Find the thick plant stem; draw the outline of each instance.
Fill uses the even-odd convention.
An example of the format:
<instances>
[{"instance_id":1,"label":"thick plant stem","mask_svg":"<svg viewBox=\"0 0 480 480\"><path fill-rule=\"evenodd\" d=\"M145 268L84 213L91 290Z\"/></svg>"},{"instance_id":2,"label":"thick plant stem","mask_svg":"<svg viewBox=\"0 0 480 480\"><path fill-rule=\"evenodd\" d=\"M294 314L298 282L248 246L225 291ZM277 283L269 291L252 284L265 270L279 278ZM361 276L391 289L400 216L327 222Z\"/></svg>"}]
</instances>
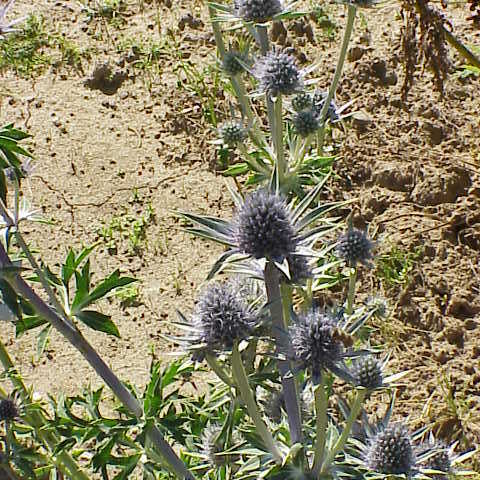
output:
<instances>
[{"instance_id":1,"label":"thick plant stem","mask_svg":"<svg viewBox=\"0 0 480 480\"><path fill-rule=\"evenodd\" d=\"M232 352L232 370L242 398L247 408L249 414L256 428L257 432L262 439L265 445L272 455L276 463L282 463L282 456L276 445L272 435L262 418L255 401L253 393L248 382L248 380L242 361L238 346L238 342L235 342Z\"/></svg>"},{"instance_id":2,"label":"thick plant stem","mask_svg":"<svg viewBox=\"0 0 480 480\"><path fill-rule=\"evenodd\" d=\"M300 411L296 383L290 363L285 357L289 351L289 344L283 312L283 305L280 291L279 272L273 261L267 261L264 274L269 308L272 321L272 332L274 336L276 345L277 364L281 377L282 387L292 443L293 444L302 442L302 432Z\"/></svg>"},{"instance_id":3,"label":"thick plant stem","mask_svg":"<svg viewBox=\"0 0 480 480\"><path fill-rule=\"evenodd\" d=\"M328 399L325 382L325 375L322 371L321 378L321 382L314 387L314 396L316 419L316 441L315 445L313 466L312 469L317 476L321 469L325 452L326 434L328 423L328 417L327 413L328 405Z\"/></svg>"},{"instance_id":4,"label":"thick plant stem","mask_svg":"<svg viewBox=\"0 0 480 480\"><path fill-rule=\"evenodd\" d=\"M349 3L348 7L347 22L344 34L343 41L336 68L333 79L326 98L319 116L322 123L322 126L318 136L319 140L318 148L320 152L322 151L324 134L327 112L331 102L334 97L343 69L349 44L353 30L353 28L357 7Z\"/></svg>"},{"instance_id":5,"label":"thick plant stem","mask_svg":"<svg viewBox=\"0 0 480 480\"><path fill-rule=\"evenodd\" d=\"M358 416L367 393L367 389L358 389L356 395L356 397L349 416L340 436L323 463L321 471L323 473L327 472L331 464L334 460L337 454L342 450L346 443L348 439L354 423Z\"/></svg>"},{"instance_id":6,"label":"thick plant stem","mask_svg":"<svg viewBox=\"0 0 480 480\"><path fill-rule=\"evenodd\" d=\"M357 272L357 267L350 267L349 283L347 297L346 309L345 312L347 315L351 315L353 312L354 300L356 288Z\"/></svg>"},{"instance_id":7,"label":"thick plant stem","mask_svg":"<svg viewBox=\"0 0 480 480\"><path fill-rule=\"evenodd\" d=\"M223 39L222 33L218 22L214 19L215 13L214 9L209 3L208 7L210 22L211 23L217 48L221 60L223 60L225 53L225 45Z\"/></svg>"},{"instance_id":8,"label":"thick plant stem","mask_svg":"<svg viewBox=\"0 0 480 480\"><path fill-rule=\"evenodd\" d=\"M5 279L15 291L29 301L36 313L45 319L69 341L82 355L110 388L127 409L139 419L143 418L143 410L140 404L113 372L90 344L77 329L65 321L40 298L17 272L10 273L4 276ZM154 426L150 429L151 438L160 453L175 474L181 479L190 480L195 479L171 447L164 439L158 428ZM0 268L12 267L12 264L2 244L0 244Z\"/></svg>"},{"instance_id":9,"label":"thick plant stem","mask_svg":"<svg viewBox=\"0 0 480 480\"><path fill-rule=\"evenodd\" d=\"M210 354L206 354L205 360L212 370L219 378L222 381L227 385L234 388L235 385L233 381L218 362L216 358Z\"/></svg>"},{"instance_id":10,"label":"thick plant stem","mask_svg":"<svg viewBox=\"0 0 480 480\"><path fill-rule=\"evenodd\" d=\"M280 187L283 185L286 173L287 173L283 140L283 130L282 107L282 96L278 95L274 103L274 112L275 116L274 125L274 142L276 158L277 169L278 175L278 180Z\"/></svg>"},{"instance_id":11,"label":"thick plant stem","mask_svg":"<svg viewBox=\"0 0 480 480\"><path fill-rule=\"evenodd\" d=\"M39 411L29 411L28 407L25 416L25 421L35 429L36 434L45 445L53 452L61 440L53 433L45 428L47 421L43 414ZM56 454L55 458L52 458L56 466L64 475L68 475L71 480L88 480L88 476L81 470L73 458L66 451L61 451ZM19 375L15 373L9 377L14 386L19 392L24 402L28 403L30 395L26 386ZM14 365L2 341L0 341L0 361L5 371L14 372Z\"/></svg>"}]
</instances>

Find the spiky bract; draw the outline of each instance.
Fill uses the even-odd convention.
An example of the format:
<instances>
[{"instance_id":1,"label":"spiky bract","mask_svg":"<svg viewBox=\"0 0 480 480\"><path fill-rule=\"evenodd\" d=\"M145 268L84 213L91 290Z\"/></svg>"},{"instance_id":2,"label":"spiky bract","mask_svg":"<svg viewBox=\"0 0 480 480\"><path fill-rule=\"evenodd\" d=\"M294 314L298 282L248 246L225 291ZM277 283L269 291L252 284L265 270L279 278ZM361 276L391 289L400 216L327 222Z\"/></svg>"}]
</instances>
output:
<instances>
[{"instance_id":1,"label":"spiky bract","mask_svg":"<svg viewBox=\"0 0 480 480\"><path fill-rule=\"evenodd\" d=\"M355 267L358 263L367 264L372 258L372 251L374 244L367 236L365 233L357 229L349 228L346 233L339 237L336 249L338 256L344 259L349 266Z\"/></svg>"},{"instance_id":2,"label":"spiky bract","mask_svg":"<svg viewBox=\"0 0 480 480\"><path fill-rule=\"evenodd\" d=\"M276 97L279 95L290 95L301 89L303 83L301 73L296 64L295 59L291 56L278 49L273 49L256 62L253 73L259 82L259 90L265 93L271 97Z\"/></svg>"},{"instance_id":3,"label":"spiky bract","mask_svg":"<svg viewBox=\"0 0 480 480\"><path fill-rule=\"evenodd\" d=\"M241 62L244 61L244 56L239 52L232 50L228 50L225 54L222 61L222 68L227 74L231 76L235 76L243 72L244 68Z\"/></svg>"},{"instance_id":4,"label":"spiky bract","mask_svg":"<svg viewBox=\"0 0 480 480\"><path fill-rule=\"evenodd\" d=\"M415 456L410 435L406 427L401 424L395 424L387 427L379 432L372 438L367 450L366 455L365 462L368 468L376 472L393 475L398 475L402 474L409 475L415 466Z\"/></svg>"},{"instance_id":5,"label":"spiky bract","mask_svg":"<svg viewBox=\"0 0 480 480\"><path fill-rule=\"evenodd\" d=\"M235 341L245 338L250 334L256 322L256 318L243 301L230 283L219 283L211 283L202 294L196 306L193 317L193 322L194 326L198 332L198 342L204 344L207 351L212 351L231 349Z\"/></svg>"},{"instance_id":6,"label":"spiky bract","mask_svg":"<svg viewBox=\"0 0 480 480\"><path fill-rule=\"evenodd\" d=\"M250 255L257 259L265 258L281 262L295 251L297 243L294 227L291 220L291 216L285 201L280 195L262 189L254 192L247 197L234 220L234 226L236 242L240 251Z\"/></svg>"},{"instance_id":7,"label":"spiky bract","mask_svg":"<svg viewBox=\"0 0 480 480\"><path fill-rule=\"evenodd\" d=\"M383 383L383 371L381 363L373 357L366 356L368 357L362 357L355 361L352 368L352 375L355 380L355 384L370 390L374 390L382 387Z\"/></svg>"},{"instance_id":8,"label":"spiky bract","mask_svg":"<svg viewBox=\"0 0 480 480\"><path fill-rule=\"evenodd\" d=\"M282 2L279 0L234 0L234 14L240 18L247 22L262 23L269 21L275 16L281 13L283 10Z\"/></svg>"},{"instance_id":9,"label":"spiky bract","mask_svg":"<svg viewBox=\"0 0 480 480\"><path fill-rule=\"evenodd\" d=\"M207 458L209 462L212 466L219 467L227 463L227 456L219 454L224 450L222 442L219 438L222 430L220 426L216 425L210 425L203 430L201 438L202 442L202 452Z\"/></svg>"},{"instance_id":10,"label":"spiky bract","mask_svg":"<svg viewBox=\"0 0 480 480\"><path fill-rule=\"evenodd\" d=\"M17 406L14 400L9 398L5 398L0 400L0 421L4 421L8 422L13 420L19 416L19 411Z\"/></svg>"},{"instance_id":11,"label":"spiky bract","mask_svg":"<svg viewBox=\"0 0 480 480\"><path fill-rule=\"evenodd\" d=\"M344 349L342 342L336 337L336 322L330 315L316 310L312 310L300 316L297 320L290 328L291 343L295 360L299 361L303 368L309 369L312 373L312 381L317 382L321 375L322 371L334 368L336 363L341 360Z\"/></svg>"},{"instance_id":12,"label":"spiky bract","mask_svg":"<svg viewBox=\"0 0 480 480\"><path fill-rule=\"evenodd\" d=\"M313 95L312 102L312 109L315 114L320 115L321 111L323 107L328 94L328 92L316 91ZM331 122L337 122L340 118L337 112L337 107L334 101L331 100L327 110L326 117Z\"/></svg>"},{"instance_id":13,"label":"spiky bract","mask_svg":"<svg viewBox=\"0 0 480 480\"><path fill-rule=\"evenodd\" d=\"M297 112L293 119L293 123L296 131L301 137L306 137L316 132L320 128L320 124L319 119L316 113L312 110L302 110Z\"/></svg>"},{"instance_id":14,"label":"spiky bract","mask_svg":"<svg viewBox=\"0 0 480 480\"><path fill-rule=\"evenodd\" d=\"M224 144L233 147L240 143L244 141L247 136L247 132L243 125L239 122L233 120L226 122L219 127L219 134Z\"/></svg>"}]
</instances>

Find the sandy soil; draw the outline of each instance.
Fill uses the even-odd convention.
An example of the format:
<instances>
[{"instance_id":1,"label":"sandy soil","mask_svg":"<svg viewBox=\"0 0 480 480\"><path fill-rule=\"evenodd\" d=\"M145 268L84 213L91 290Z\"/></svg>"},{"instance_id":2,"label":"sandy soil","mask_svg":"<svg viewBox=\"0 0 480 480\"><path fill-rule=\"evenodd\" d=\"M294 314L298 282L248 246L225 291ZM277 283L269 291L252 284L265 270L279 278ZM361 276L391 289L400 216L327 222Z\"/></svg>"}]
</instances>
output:
<instances>
[{"instance_id":1,"label":"sandy soil","mask_svg":"<svg viewBox=\"0 0 480 480\"><path fill-rule=\"evenodd\" d=\"M85 15L75 2L36 2L35 13L45 15L47 28L61 33L80 46L93 48L92 59L83 61L84 73L66 66L53 66L34 78L20 79L8 70L2 74L0 89L0 123L12 122L34 134L30 145L35 154L37 169L30 183L32 200L54 224L50 226L28 226L27 238L51 266L64 257L68 245L80 247L101 239L98 232L115 219L142 217L151 205L155 218L145 227L145 237L138 252L132 252L127 239L116 233L117 249L115 253L103 242L95 252L94 271L100 275L117 268L139 279L140 305L120 308L118 298L105 303L105 311L113 313L122 336L121 340L87 332L88 337L121 377L142 385L147 378L152 346L160 357L170 350L160 336L174 317L176 308L188 310L220 248L185 235L171 212L185 210L230 216L232 206L222 178L214 169L215 153L210 141L216 136L201 113L201 98L183 88L182 63L214 64L214 49L203 3L185 0L180 7L169 8L167 3L127 2L122 21L113 24L97 19L87 24ZM406 103L401 101L402 68L399 62L399 35L401 24L396 3L365 13L352 44L361 50L361 57L347 63L338 96L340 105L355 98L354 105L369 121L350 122L338 137L339 157L327 198L355 200L355 224L367 226L378 241L378 254L387 253L393 244L407 252L422 247L407 284L388 288L371 272L364 272L360 296L381 290L395 308L388 322L378 325L378 339L393 349L392 370L409 369L408 388L402 389L398 405L401 414L409 414L413 424L423 421L434 422L441 436L461 439L467 445L480 444L480 348L478 342L480 316L480 221L479 78L449 78L443 99L434 90L429 72L420 73ZM80 355L54 334L44 357L36 359L33 334L16 340L10 325L1 332L26 379L41 393L62 391L72 393L80 387L98 380ZM320 59L319 86L327 86L334 66L341 28L333 42L315 25L316 46L298 38L294 40L308 60ZM135 51L119 51L128 39L143 42L153 39L163 46L158 69L145 73L128 62ZM85 86L95 67L108 59L125 78L113 96ZM449 7L459 37L472 44L480 44L480 34L465 21L468 13L463 3ZM228 104L220 99L215 110L220 119L227 115ZM16 12L30 13L33 9L30 2L17 1ZM333 20L343 26L344 16L332 9ZM453 64L463 63L453 53ZM184 17L189 12L198 22Z\"/></svg>"}]
</instances>

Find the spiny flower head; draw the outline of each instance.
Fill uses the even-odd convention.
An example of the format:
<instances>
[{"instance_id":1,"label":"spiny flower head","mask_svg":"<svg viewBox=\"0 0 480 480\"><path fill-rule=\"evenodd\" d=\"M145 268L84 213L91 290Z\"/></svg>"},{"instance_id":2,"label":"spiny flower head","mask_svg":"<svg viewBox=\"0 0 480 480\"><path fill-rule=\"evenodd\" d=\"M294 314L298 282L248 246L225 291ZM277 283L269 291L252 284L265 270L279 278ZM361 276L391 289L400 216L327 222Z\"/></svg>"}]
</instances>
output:
<instances>
[{"instance_id":1,"label":"spiny flower head","mask_svg":"<svg viewBox=\"0 0 480 480\"><path fill-rule=\"evenodd\" d=\"M194 326L198 332L198 342L205 344L208 351L223 350L232 348L233 344L236 340L240 340L248 336L251 332L256 322L256 318L250 311L247 306L238 295L230 283L223 283L217 282L209 285L201 296L196 306L193 317L193 322Z\"/></svg>"},{"instance_id":2,"label":"spiny flower head","mask_svg":"<svg viewBox=\"0 0 480 480\"><path fill-rule=\"evenodd\" d=\"M322 109L325 103L328 93L329 92L315 91L313 95L312 102L312 110L318 115L320 115ZM337 112L337 107L334 101L332 99L329 106L327 110L326 118L330 120L330 122L336 122L341 118Z\"/></svg>"},{"instance_id":3,"label":"spiny flower head","mask_svg":"<svg viewBox=\"0 0 480 480\"><path fill-rule=\"evenodd\" d=\"M409 475L415 466L416 460L411 438L407 428L401 424L393 424L380 431L372 438L367 450L365 459L367 467L376 472L385 474L398 475L404 474Z\"/></svg>"},{"instance_id":4,"label":"spiny flower head","mask_svg":"<svg viewBox=\"0 0 480 480\"><path fill-rule=\"evenodd\" d=\"M0 400L0 421L4 421L9 422L13 420L19 416L19 411L17 406L14 400L9 398L5 398Z\"/></svg>"},{"instance_id":5,"label":"spiny flower head","mask_svg":"<svg viewBox=\"0 0 480 480\"><path fill-rule=\"evenodd\" d=\"M364 232L350 227L347 232L339 237L336 249L338 256L344 259L350 267L355 267L358 262L367 265L372 258L372 250L374 245Z\"/></svg>"},{"instance_id":6,"label":"spiny flower head","mask_svg":"<svg viewBox=\"0 0 480 480\"><path fill-rule=\"evenodd\" d=\"M302 78L302 74L297 66L294 58L281 50L275 48L259 59L254 66L253 74L259 80L259 90L265 93L271 97L276 97L279 95L290 95L301 89L303 83Z\"/></svg>"},{"instance_id":7,"label":"spiny flower head","mask_svg":"<svg viewBox=\"0 0 480 480\"><path fill-rule=\"evenodd\" d=\"M296 234L286 202L280 195L262 189L254 192L247 197L235 217L234 226L236 242L240 251L250 255L257 259L266 258L281 262L296 250L297 243Z\"/></svg>"},{"instance_id":8,"label":"spiny flower head","mask_svg":"<svg viewBox=\"0 0 480 480\"><path fill-rule=\"evenodd\" d=\"M444 473L441 474L430 474L430 477L436 480L448 480L448 479L452 469L452 463L448 449L444 446L440 446L442 447L437 447L438 449L433 456L429 458L428 464L428 468L434 470L439 471Z\"/></svg>"},{"instance_id":9,"label":"spiny flower head","mask_svg":"<svg viewBox=\"0 0 480 480\"><path fill-rule=\"evenodd\" d=\"M239 52L234 50L230 50L225 53L222 63L222 67L225 72L232 77L237 75L243 72L244 68L241 62L245 60L243 55Z\"/></svg>"},{"instance_id":10,"label":"spiny flower head","mask_svg":"<svg viewBox=\"0 0 480 480\"><path fill-rule=\"evenodd\" d=\"M297 112L293 119L293 123L296 131L301 137L306 137L316 132L320 128L320 124L319 119L316 113L312 110L302 110Z\"/></svg>"},{"instance_id":11,"label":"spiny flower head","mask_svg":"<svg viewBox=\"0 0 480 480\"><path fill-rule=\"evenodd\" d=\"M310 311L298 317L297 321L290 327L291 343L295 360L300 362L303 368L311 370L314 383L318 381L322 372L327 369L336 370L335 364L342 360L344 351L343 344L336 334L337 327L335 321L330 315L314 310Z\"/></svg>"},{"instance_id":12,"label":"spiny flower head","mask_svg":"<svg viewBox=\"0 0 480 480\"><path fill-rule=\"evenodd\" d=\"M234 120L223 123L219 128L219 134L224 144L233 147L245 140L247 136L247 132L243 125L237 121Z\"/></svg>"},{"instance_id":13,"label":"spiny flower head","mask_svg":"<svg viewBox=\"0 0 480 480\"><path fill-rule=\"evenodd\" d=\"M300 92L294 97L293 98L291 102L293 109L298 112L312 108L312 99L311 95L307 92Z\"/></svg>"},{"instance_id":14,"label":"spiny flower head","mask_svg":"<svg viewBox=\"0 0 480 480\"><path fill-rule=\"evenodd\" d=\"M355 384L370 390L374 390L382 387L383 383L383 372L382 365L378 360L371 356L366 356L355 361L352 368L352 375L355 380Z\"/></svg>"},{"instance_id":15,"label":"spiny flower head","mask_svg":"<svg viewBox=\"0 0 480 480\"><path fill-rule=\"evenodd\" d=\"M290 278L291 283L298 284L300 285L305 283L307 279L311 278L313 274L310 266L306 257L302 255L290 255L287 259L288 264L289 268Z\"/></svg>"},{"instance_id":16,"label":"spiny flower head","mask_svg":"<svg viewBox=\"0 0 480 480\"><path fill-rule=\"evenodd\" d=\"M268 21L283 11L283 6L281 0L234 0L234 14L240 18L247 22L263 23Z\"/></svg>"}]
</instances>

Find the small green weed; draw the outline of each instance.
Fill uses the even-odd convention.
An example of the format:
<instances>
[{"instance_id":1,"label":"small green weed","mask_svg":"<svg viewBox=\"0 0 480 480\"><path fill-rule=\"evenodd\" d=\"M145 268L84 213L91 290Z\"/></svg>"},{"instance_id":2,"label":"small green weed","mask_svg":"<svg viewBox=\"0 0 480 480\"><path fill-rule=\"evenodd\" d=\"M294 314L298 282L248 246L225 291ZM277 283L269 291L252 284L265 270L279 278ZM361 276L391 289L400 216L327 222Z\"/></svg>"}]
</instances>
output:
<instances>
[{"instance_id":1,"label":"small green weed","mask_svg":"<svg viewBox=\"0 0 480 480\"><path fill-rule=\"evenodd\" d=\"M46 31L43 18L31 15L26 21L21 31L7 36L4 40L0 41L0 71L8 69L12 69L16 74L24 77L28 77L34 73L40 73L47 66L51 63L51 58L46 51L50 44L50 39Z\"/></svg>"},{"instance_id":2,"label":"small green weed","mask_svg":"<svg viewBox=\"0 0 480 480\"><path fill-rule=\"evenodd\" d=\"M118 27L126 23L125 16L125 12L127 6L125 0L105 0L101 1L95 0L86 0L83 4L83 10L87 16L87 21L90 22L96 19L103 19L114 26Z\"/></svg>"},{"instance_id":3,"label":"small green weed","mask_svg":"<svg viewBox=\"0 0 480 480\"><path fill-rule=\"evenodd\" d=\"M100 239L106 246L110 254L116 254L118 250L119 245L128 240L128 251L132 254L137 254L141 253L142 248L146 242L146 231L148 226L155 221L155 213L151 204L148 204L145 211L140 216L127 213L123 215L113 217L109 223L97 230L97 234Z\"/></svg>"},{"instance_id":4,"label":"small green weed","mask_svg":"<svg viewBox=\"0 0 480 480\"><path fill-rule=\"evenodd\" d=\"M480 68L473 65L463 64L454 75L458 78L480 77ZM476 56L480 55L480 46L475 46L471 45L469 48Z\"/></svg>"},{"instance_id":5,"label":"small green weed","mask_svg":"<svg viewBox=\"0 0 480 480\"><path fill-rule=\"evenodd\" d=\"M137 306L140 304L139 299L140 294L138 286L133 284L131 284L124 287L120 288L115 291L115 296L120 302L122 308L133 306Z\"/></svg>"},{"instance_id":6,"label":"small green weed","mask_svg":"<svg viewBox=\"0 0 480 480\"><path fill-rule=\"evenodd\" d=\"M377 261L377 275L389 286L394 286L408 283L410 274L422 253L422 247L417 247L413 252L406 251L396 246L393 246L387 254L380 255Z\"/></svg>"},{"instance_id":7,"label":"small green weed","mask_svg":"<svg viewBox=\"0 0 480 480\"><path fill-rule=\"evenodd\" d=\"M312 3L311 7L312 17L314 21L322 30L324 36L330 41L335 40L337 34L338 28L327 6L323 5L321 6L317 4Z\"/></svg>"}]
</instances>

